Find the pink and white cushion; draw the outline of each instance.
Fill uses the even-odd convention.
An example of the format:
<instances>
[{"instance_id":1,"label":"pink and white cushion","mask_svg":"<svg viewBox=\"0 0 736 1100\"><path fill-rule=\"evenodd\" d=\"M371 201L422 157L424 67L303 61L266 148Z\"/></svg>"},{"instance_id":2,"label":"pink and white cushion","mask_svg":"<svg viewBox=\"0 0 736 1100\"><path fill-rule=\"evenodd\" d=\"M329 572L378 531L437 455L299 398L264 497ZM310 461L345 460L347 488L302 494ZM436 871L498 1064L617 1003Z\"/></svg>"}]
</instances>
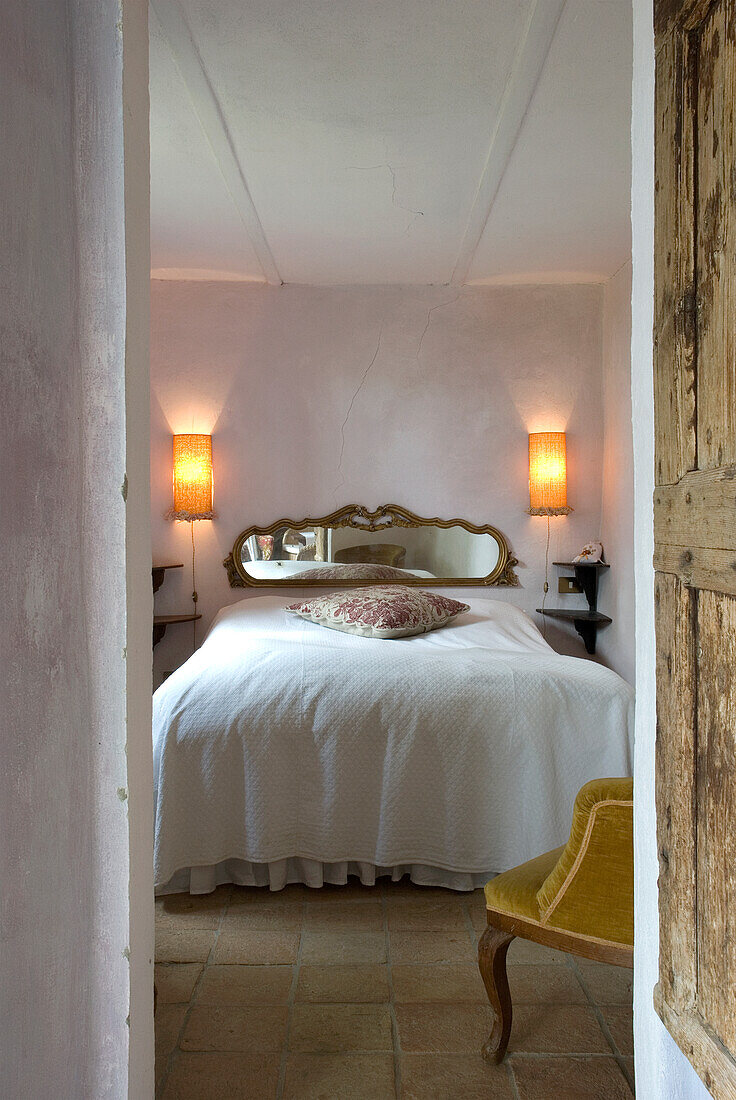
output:
<instances>
[{"instance_id":1,"label":"pink and white cushion","mask_svg":"<svg viewBox=\"0 0 736 1100\"><path fill-rule=\"evenodd\" d=\"M376 586L336 593L299 602L288 606L286 611L326 627L366 637L389 639L419 634L444 626L459 614L470 610L468 605L434 593L398 585Z\"/></svg>"}]
</instances>

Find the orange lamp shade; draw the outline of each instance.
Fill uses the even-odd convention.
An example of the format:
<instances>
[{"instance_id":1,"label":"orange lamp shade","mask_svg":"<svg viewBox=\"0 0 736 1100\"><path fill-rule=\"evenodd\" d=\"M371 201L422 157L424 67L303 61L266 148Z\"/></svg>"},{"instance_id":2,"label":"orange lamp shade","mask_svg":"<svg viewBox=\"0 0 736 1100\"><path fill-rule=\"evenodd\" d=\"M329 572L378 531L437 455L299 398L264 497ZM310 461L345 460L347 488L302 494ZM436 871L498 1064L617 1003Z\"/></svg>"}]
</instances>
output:
<instances>
[{"instance_id":1,"label":"orange lamp shade","mask_svg":"<svg viewBox=\"0 0 736 1100\"><path fill-rule=\"evenodd\" d=\"M572 509L567 506L566 436L564 432L543 432L529 434L529 482L530 502L529 513L533 515L552 516L568 514Z\"/></svg>"},{"instance_id":2,"label":"orange lamp shade","mask_svg":"<svg viewBox=\"0 0 736 1100\"><path fill-rule=\"evenodd\" d=\"M214 518L213 503L213 485L212 440L210 435L200 434L182 434L173 436L173 507L171 513L172 518L189 521Z\"/></svg>"}]
</instances>

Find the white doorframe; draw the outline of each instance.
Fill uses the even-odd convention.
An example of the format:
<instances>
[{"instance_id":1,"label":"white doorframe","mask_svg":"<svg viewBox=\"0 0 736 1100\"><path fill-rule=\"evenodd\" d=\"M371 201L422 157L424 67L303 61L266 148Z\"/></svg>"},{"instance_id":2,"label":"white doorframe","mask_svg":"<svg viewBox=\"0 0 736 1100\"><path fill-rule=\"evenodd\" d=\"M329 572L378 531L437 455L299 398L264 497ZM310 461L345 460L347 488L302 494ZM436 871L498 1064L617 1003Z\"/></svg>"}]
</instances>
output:
<instances>
[{"instance_id":1,"label":"white doorframe","mask_svg":"<svg viewBox=\"0 0 736 1100\"><path fill-rule=\"evenodd\" d=\"M150 180L149 111L149 41L147 0L122 0L123 65L122 69L125 211L126 285L126 340L125 373L127 498L126 509L126 563L127 585L126 616L126 699L129 832L130 1024L128 1100L154 1096L153 962L154 958L153 827L153 776L151 720L153 598L151 581L150 480Z\"/></svg>"}]
</instances>

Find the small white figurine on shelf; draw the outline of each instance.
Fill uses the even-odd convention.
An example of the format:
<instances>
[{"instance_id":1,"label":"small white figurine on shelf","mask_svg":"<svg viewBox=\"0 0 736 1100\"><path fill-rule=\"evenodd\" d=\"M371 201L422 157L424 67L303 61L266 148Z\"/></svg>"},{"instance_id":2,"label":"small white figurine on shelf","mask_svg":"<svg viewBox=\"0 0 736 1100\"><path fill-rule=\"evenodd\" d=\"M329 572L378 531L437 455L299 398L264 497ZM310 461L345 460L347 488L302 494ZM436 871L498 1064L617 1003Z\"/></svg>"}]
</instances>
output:
<instances>
[{"instance_id":1,"label":"small white figurine on shelf","mask_svg":"<svg viewBox=\"0 0 736 1100\"><path fill-rule=\"evenodd\" d=\"M592 541L585 544L579 554L573 558L573 563L594 563L603 561L603 547L601 543L597 541Z\"/></svg>"}]
</instances>

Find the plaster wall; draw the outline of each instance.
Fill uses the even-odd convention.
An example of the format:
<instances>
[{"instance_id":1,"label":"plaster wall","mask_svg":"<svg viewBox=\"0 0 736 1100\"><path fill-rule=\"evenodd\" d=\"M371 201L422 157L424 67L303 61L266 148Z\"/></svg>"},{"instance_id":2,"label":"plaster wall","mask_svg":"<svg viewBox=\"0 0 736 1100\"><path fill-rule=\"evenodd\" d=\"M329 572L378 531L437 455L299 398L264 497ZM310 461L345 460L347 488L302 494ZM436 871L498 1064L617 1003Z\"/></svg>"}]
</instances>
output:
<instances>
[{"instance_id":1,"label":"plaster wall","mask_svg":"<svg viewBox=\"0 0 736 1100\"><path fill-rule=\"evenodd\" d=\"M627 263L604 287L603 303L602 376L603 422L603 458L601 512L601 536L606 558L613 568L600 575L599 605L614 621L598 635L598 650L602 659L633 685L635 675L633 524L633 454L631 412L631 264Z\"/></svg>"},{"instance_id":2,"label":"plaster wall","mask_svg":"<svg viewBox=\"0 0 736 1100\"><path fill-rule=\"evenodd\" d=\"M634 457L634 538L636 659L635 806L635 934L634 1007L635 1059L637 1095L648 1100L704 1100L710 1095L665 1028L653 1008L652 996L658 975L658 911L654 752L656 727L653 548L654 428L652 367L654 207L654 48L651 0L634 0L634 57L632 131L632 251L633 259L631 360Z\"/></svg>"},{"instance_id":3,"label":"plaster wall","mask_svg":"<svg viewBox=\"0 0 736 1100\"><path fill-rule=\"evenodd\" d=\"M0 405L0 582L4 621L0 644L4 684L0 749L0 873L2 904L0 967L2 1092L9 1097L137 1097L153 1096L152 989L153 906L150 861L150 650L150 593L146 439L146 305L136 316L132 283L144 279L148 265L145 155L139 146L146 131L145 95L123 95L124 38L146 87L146 7L142 0L127 0L122 8L111 0L29 0L0 8L0 96L3 102L3 154L0 160L0 238L3 242L0 288L3 399ZM128 801L137 798L136 830L129 829ZM138 191L137 209L126 209L129 189ZM126 405L126 386L140 391ZM121 489L128 470L127 506Z\"/></svg>"},{"instance_id":4,"label":"plaster wall","mask_svg":"<svg viewBox=\"0 0 736 1100\"><path fill-rule=\"evenodd\" d=\"M566 428L569 448L569 498L575 513L551 522L550 561L567 558L600 532L602 407L601 378L602 289L598 286L446 288L370 287L330 288L152 281L152 528L155 561L184 561L185 569L170 572L156 598L157 610L175 612L191 608L191 526L162 518L171 504L171 433L187 431L213 432L216 521L195 523L201 639L218 607L261 591L230 588L221 563L241 529L250 524L328 512L347 503L400 503L422 515L457 516L501 528L519 560L520 588L468 589L465 594L508 600L533 613L543 594L546 520L528 516L528 431ZM156 675L176 667L192 652L191 627L172 627L155 651ZM578 636L547 623L549 639L562 650L584 656ZM551 567L550 605L556 599L556 571ZM583 597L565 597L566 606L584 605Z\"/></svg>"}]
</instances>

